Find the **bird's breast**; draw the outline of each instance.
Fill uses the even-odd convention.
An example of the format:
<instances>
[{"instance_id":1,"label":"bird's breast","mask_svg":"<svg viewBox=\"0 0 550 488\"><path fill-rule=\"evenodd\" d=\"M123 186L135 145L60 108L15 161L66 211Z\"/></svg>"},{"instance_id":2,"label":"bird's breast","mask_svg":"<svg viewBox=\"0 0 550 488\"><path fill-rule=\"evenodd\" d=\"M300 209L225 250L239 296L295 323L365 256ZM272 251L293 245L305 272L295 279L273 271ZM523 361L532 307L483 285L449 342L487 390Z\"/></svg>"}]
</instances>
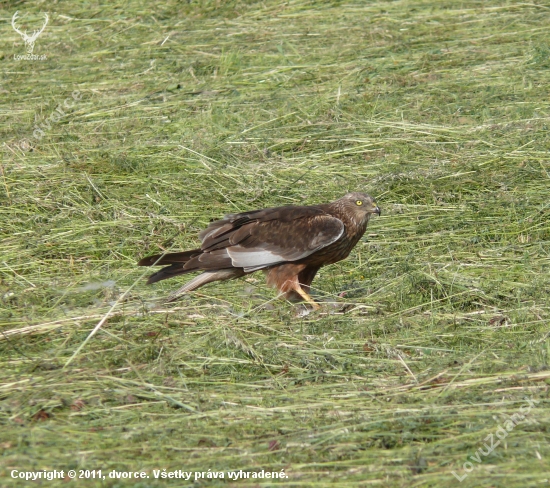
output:
<instances>
[{"instance_id":1,"label":"bird's breast","mask_svg":"<svg viewBox=\"0 0 550 488\"><path fill-rule=\"evenodd\" d=\"M319 250L308 258L308 263L323 265L333 264L346 258L365 232L368 221L359 223L353 222L345 223L345 229L342 237L333 243Z\"/></svg>"}]
</instances>

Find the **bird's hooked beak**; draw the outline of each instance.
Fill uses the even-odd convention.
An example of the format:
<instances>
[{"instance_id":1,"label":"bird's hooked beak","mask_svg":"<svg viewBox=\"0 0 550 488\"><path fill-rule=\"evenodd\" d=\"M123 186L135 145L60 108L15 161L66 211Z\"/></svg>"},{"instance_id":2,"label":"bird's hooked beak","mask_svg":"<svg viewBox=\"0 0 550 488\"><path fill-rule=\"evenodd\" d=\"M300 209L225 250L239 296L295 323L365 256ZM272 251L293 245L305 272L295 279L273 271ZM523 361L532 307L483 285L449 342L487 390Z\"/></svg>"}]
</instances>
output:
<instances>
[{"instance_id":1,"label":"bird's hooked beak","mask_svg":"<svg viewBox=\"0 0 550 488\"><path fill-rule=\"evenodd\" d=\"M374 213L378 214L380 217L381 213L381 209L377 206L376 206L373 212Z\"/></svg>"}]
</instances>

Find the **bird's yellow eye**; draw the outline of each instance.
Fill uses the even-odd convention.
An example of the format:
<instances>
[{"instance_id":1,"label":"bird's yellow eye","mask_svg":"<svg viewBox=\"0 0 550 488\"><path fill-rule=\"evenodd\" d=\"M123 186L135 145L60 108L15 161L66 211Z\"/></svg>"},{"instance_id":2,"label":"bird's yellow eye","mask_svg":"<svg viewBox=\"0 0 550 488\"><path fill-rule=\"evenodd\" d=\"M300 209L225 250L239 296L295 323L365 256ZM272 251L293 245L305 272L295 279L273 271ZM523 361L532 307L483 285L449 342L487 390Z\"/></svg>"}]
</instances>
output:
<instances>
[{"instance_id":1,"label":"bird's yellow eye","mask_svg":"<svg viewBox=\"0 0 550 488\"><path fill-rule=\"evenodd\" d=\"M358 200L354 203L357 203L355 204L359 206L363 205L363 201L359 200Z\"/></svg>"}]
</instances>

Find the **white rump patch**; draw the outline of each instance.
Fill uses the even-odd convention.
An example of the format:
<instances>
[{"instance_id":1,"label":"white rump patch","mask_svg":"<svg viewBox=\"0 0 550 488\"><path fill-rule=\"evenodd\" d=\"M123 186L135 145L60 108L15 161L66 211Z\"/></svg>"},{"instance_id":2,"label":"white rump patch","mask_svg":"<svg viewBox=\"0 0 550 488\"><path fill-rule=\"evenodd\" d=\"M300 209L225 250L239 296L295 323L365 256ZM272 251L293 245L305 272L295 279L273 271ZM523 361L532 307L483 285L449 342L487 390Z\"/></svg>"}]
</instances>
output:
<instances>
[{"instance_id":1,"label":"white rump patch","mask_svg":"<svg viewBox=\"0 0 550 488\"><path fill-rule=\"evenodd\" d=\"M231 259L234 267L243 267L246 273L279 263L287 261L285 258L272 252L259 248L239 248L238 246L234 246L226 249Z\"/></svg>"}]
</instances>

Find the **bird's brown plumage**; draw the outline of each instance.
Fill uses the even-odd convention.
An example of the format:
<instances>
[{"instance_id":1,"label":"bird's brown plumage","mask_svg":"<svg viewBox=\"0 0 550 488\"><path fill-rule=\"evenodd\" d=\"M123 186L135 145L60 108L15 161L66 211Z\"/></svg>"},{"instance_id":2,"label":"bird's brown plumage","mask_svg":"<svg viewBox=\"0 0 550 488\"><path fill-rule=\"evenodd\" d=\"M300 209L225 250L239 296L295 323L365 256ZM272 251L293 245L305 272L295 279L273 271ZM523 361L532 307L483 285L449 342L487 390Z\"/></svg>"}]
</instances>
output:
<instances>
[{"instance_id":1,"label":"bird's brown plumage","mask_svg":"<svg viewBox=\"0 0 550 488\"><path fill-rule=\"evenodd\" d=\"M183 252L150 256L139 261L139 266L169 265L149 277L148 284L183 274L200 271L204 272L187 283L168 299L172 302L183 294L211 282L236 278L263 269L267 274L267 283L276 287L290 299L303 299L316 306L308 294L311 283L320 267L345 259L365 232L370 216L374 213L380 214L380 210L372 197L362 193L350 193L332 203L309 206L285 206L227 215L221 220L213 222L199 234L201 248Z\"/></svg>"}]
</instances>

